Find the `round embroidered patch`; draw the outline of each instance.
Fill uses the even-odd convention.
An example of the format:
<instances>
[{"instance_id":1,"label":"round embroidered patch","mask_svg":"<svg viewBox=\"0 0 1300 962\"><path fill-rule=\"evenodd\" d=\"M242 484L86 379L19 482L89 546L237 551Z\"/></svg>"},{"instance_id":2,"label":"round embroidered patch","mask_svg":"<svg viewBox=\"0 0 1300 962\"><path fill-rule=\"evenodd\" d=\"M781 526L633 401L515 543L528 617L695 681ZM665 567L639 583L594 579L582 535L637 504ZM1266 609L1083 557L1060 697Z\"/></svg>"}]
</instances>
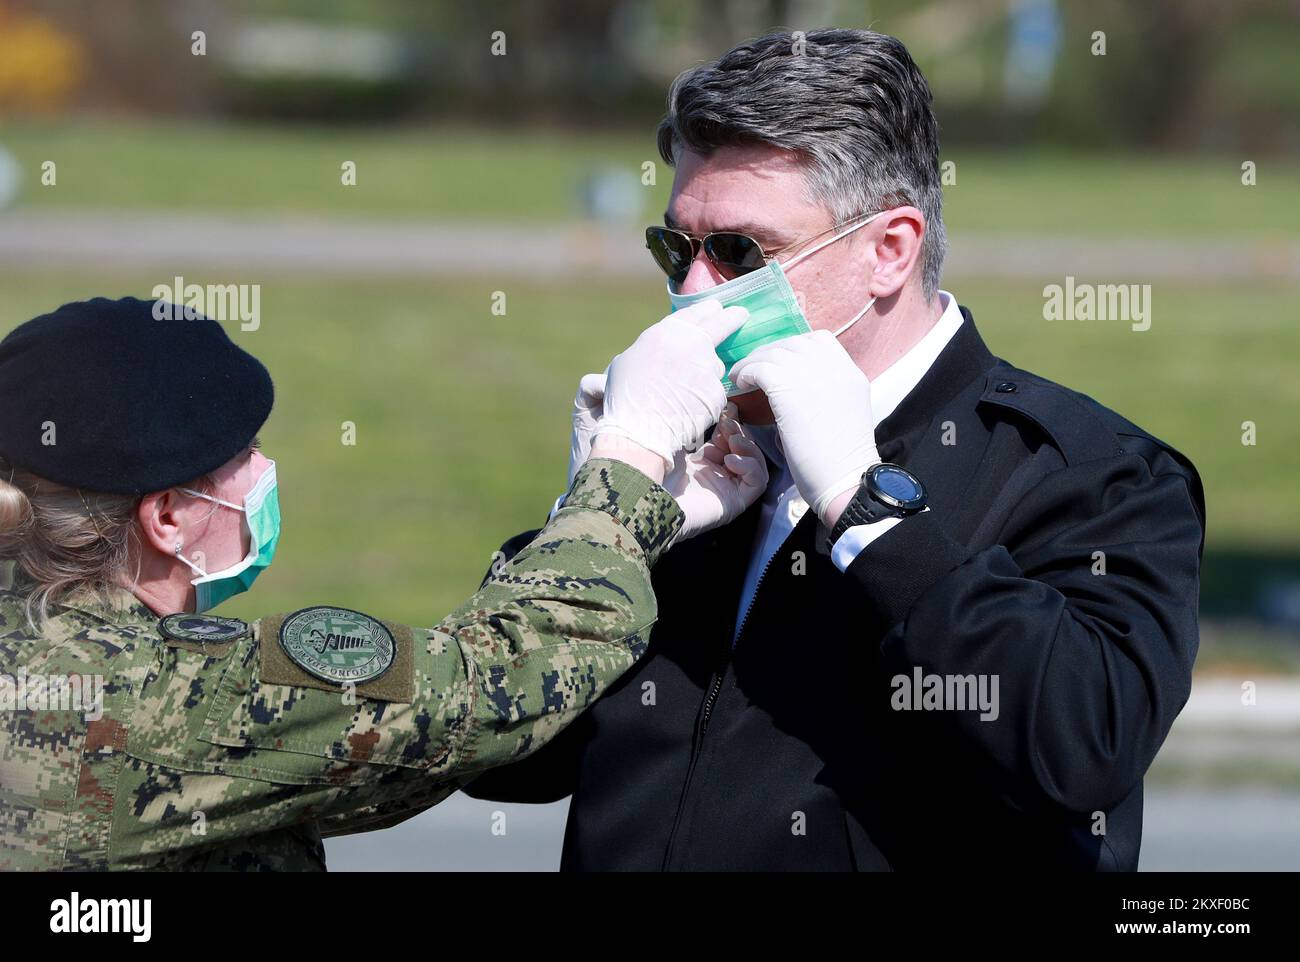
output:
<instances>
[{"instance_id":1,"label":"round embroidered patch","mask_svg":"<svg viewBox=\"0 0 1300 962\"><path fill-rule=\"evenodd\" d=\"M176 640L205 643L222 643L242 637L249 631L249 625L241 619L201 614L175 613L162 618L158 624L159 631L166 637Z\"/></svg>"},{"instance_id":2,"label":"round embroidered patch","mask_svg":"<svg viewBox=\"0 0 1300 962\"><path fill-rule=\"evenodd\" d=\"M281 626L279 640L286 655L297 665L316 678L341 685L347 683L359 684L379 677L393 664L397 646L392 633L379 621L357 611L329 606L317 606L300 610L286 617Z\"/></svg>"}]
</instances>

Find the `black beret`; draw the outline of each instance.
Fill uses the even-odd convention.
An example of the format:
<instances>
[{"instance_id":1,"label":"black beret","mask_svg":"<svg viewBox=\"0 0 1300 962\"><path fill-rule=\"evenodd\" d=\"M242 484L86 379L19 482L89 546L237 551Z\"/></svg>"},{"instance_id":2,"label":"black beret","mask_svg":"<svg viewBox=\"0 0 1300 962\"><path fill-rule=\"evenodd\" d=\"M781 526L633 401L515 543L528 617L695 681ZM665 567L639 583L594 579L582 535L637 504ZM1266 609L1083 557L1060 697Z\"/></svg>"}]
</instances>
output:
<instances>
[{"instance_id":1,"label":"black beret","mask_svg":"<svg viewBox=\"0 0 1300 962\"><path fill-rule=\"evenodd\" d=\"M0 454L9 464L55 482L96 492L140 495L187 483L225 464L251 442L268 417L274 400L271 375L257 359L234 344L217 321L171 306L164 320L155 319L154 300L98 298L69 304L22 324L0 342Z\"/></svg>"}]
</instances>

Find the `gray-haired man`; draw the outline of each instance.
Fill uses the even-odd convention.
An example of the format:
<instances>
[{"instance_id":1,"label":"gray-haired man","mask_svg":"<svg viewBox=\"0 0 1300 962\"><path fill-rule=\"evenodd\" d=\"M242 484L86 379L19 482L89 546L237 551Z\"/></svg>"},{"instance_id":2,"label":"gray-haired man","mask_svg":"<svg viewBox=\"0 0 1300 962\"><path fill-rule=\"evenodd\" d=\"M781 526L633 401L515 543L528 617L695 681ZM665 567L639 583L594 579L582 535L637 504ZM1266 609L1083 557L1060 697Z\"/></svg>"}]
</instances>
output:
<instances>
[{"instance_id":1,"label":"gray-haired man","mask_svg":"<svg viewBox=\"0 0 1300 962\"><path fill-rule=\"evenodd\" d=\"M470 791L477 796L542 802L573 793L563 867L578 869L894 869L980 866L1133 870L1140 846L1143 776L1188 695L1197 639L1197 595L1205 509L1196 471L1179 453L1094 401L1015 367L989 353L966 310L938 286L944 251L937 129L927 83L899 40L866 30L766 35L682 75L673 85L658 144L677 172L664 226L646 231L676 307L710 296L749 308L749 321L719 347L742 425L771 461L765 498L729 525L670 551L653 575L661 613L646 659L609 691L589 715L532 759L482 778ZM574 434L599 407L600 379L586 378ZM736 429L725 418L714 436L724 447Z\"/></svg>"}]
</instances>

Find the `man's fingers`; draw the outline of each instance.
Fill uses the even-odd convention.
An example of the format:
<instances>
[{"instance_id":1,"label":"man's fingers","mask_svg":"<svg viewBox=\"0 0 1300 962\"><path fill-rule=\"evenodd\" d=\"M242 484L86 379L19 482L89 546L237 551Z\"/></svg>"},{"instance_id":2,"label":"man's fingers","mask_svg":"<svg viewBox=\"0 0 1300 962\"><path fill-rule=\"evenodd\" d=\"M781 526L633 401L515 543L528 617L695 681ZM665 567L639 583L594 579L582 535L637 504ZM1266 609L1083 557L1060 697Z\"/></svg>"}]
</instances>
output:
<instances>
[{"instance_id":1,"label":"man's fingers","mask_svg":"<svg viewBox=\"0 0 1300 962\"><path fill-rule=\"evenodd\" d=\"M740 479L741 484L745 487L751 489L766 487L766 466L760 457L743 456L732 453L727 455L724 460L725 467Z\"/></svg>"},{"instance_id":2,"label":"man's fingers","mask_svg":"<svg viewBox=\"0 0 1300 962\"><path fill-rule=\"evenodd\" d=\"M718 420L718 432L722 438L729 439L736 436L744 436L742 427L734 417L726 414L726 407Z\"/></svg>"},{"instance_id":3,"label":"man's fingers","mask_svg":"<svg viewBox=\"0 0 1300 962\"><path fill-rule=\"evenodd\" d=\"M732 452L743 456L752 457L761 457L761 450L755 441L743 435L738 435L729 439L729 446Z\"/></svg>"},{"instance_id":4,"label":"man's fingers","mask_svg":"<svg viewBox=\"0 0 1300 962\"><path fill-rule=\"evenodd\" d=\"M766 393L771 393L768 389L782 383L785 376L784 367L772 360L765 360L758 357L759 351L743 359L734 366L729 376L737 388L762 390Z\"/></svg>"},{"instance_id":5,"label":"man's fingers","mask_svg":"<svg viewBox=\"0 0 1300 962\"><path fill-rule=\"evenodd\" d=\"M698 318L721 312L723 308L720 300L716 298L710 298L675 311L668 316L672 317L692 321Z\"/></svg>"},{"instance_id":6,"label":"man's fingers","mask_svg":"<svg viewBox=\"0 0 1300 962\"><path fill-rule=\"evenodd\" d=\"M710 312L703 312L686 317L684 311L678 312L677 316L700 328L710 340L711 344L716 347L720 342L739 328L748 319L748 311L745 307L735 306L722 308L718 301L709 301L704 303L716 304L721 309Z\"/></svg>"}]
</instances>

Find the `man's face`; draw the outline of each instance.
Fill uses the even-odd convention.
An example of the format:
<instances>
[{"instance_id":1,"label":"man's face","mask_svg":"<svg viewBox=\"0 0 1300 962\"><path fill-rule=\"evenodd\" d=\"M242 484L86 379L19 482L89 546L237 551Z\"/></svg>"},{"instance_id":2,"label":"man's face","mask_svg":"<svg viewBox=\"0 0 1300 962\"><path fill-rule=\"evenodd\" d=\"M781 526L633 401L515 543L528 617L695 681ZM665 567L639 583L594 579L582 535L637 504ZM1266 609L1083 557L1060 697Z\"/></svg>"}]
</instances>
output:
<instances>
[{"instance_id":1,"label":"man's face","mask_svg":"<svg viewBox=\"0 0 1300 962\"><path fill-rule=\"evenodd\" d=\"M664 224L700 237L714 231L732 231L750 235L767 253L825 232L835 224L830 211L807 198L806 168L796 154L766 145L719 148L707 156L684 150L679 158L671 196ZM874 246L869 240L876 225L868 226L810 255L785 271L812 329L836 329L852 318L871 297L869 285L875 262ZM702 253L694 262L681 287L682 293L697 293L726 281ZM771 423L771 413L761 391L734 398L743 420L753 423ZM783 265L802 252L829 238L833 233L777 256Z\"/></svg>"}]
</instances>

